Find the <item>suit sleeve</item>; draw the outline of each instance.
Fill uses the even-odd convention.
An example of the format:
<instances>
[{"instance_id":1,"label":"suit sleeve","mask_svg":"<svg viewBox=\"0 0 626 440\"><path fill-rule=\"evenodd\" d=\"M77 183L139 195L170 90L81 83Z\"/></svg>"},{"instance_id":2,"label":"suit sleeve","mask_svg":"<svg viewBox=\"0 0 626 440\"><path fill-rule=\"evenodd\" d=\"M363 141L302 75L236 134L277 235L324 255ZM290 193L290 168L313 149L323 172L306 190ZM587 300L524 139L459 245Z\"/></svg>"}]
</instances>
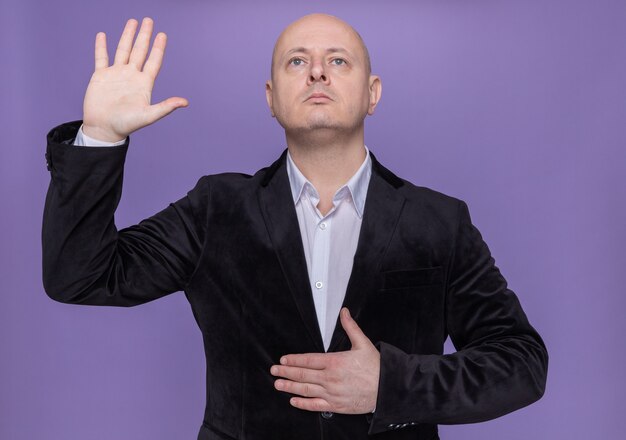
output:
<instances>
[{"instance_id":1,"label":"suit sleeve","mask_svg":"<svg viewBox=\"0 0 626 440\"><path fill-rule=\"evenodd\" d=\"M370 434L422 423L433 424L460 424L480 422L498 417L530 404L539 399L544 393L547 373L548 355L543 340L529 322L516 295L509 289L479 232L471 221L467 205L459 200L458 225L449 264L446 288L446 328L457 351L451 354L440 355L426 354L408 354L385 342L377 343L382 358L376 411L370 419Z\"/></svg>"},{"instance_id":2,"label":"suit sleeve","mask_svg":"<svg viewBox=\"0 0 626 440\"><path fill-rule=\"evenodd\" d=\"M115 227L114 214L122 194L123 167L130 139L121 146L87 148L70 145L82 121L76 121L56 127L48 133L46 157L51 179L47 193L43 217L42 240L43 284L48 297L60 302L75 304L119 306L132 306L144 303L183 289L193 273L200 255L204 234L207 201L209 194L207 178L201 178L196 186L184 197L136 225L119 230Z\"/></svg>"}]
</instances>

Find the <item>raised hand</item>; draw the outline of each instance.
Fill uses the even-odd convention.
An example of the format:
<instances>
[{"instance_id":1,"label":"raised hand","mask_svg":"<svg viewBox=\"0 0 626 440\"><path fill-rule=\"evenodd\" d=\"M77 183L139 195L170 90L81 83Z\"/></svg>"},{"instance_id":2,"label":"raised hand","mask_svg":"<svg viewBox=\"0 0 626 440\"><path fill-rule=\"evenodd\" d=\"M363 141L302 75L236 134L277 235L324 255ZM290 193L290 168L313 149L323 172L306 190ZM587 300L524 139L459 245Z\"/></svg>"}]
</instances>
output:
<instances>
[{"instance_id":1,"label":"raised hand","mask_svg":"<svg viewBox=\"0 0 626 440\"><path fill-rule=\"evenodd\" d=\"M351 350L342 352L297 354L291 354L280 357L280 365L273 365L270 370L271 375L279 377L274 383L277 390L297 395L303 397L292 397L290 401L291 405L300 409L311 411L328 411L345 414L362 414L372 412L376 406L380 369L380 353L359 327L350 314L347 308L341 308L340 321L352 344Z\"/></svg>"},{"instance_id":2,"label":"raised hand","mask_svg":"<svg viewBox=\"0 0 626 440\"><path fill-rule=\"evenodd\" d=\"M95 69L88 86L83 103L83 130L87 136L104 141L115 142L123 139L131 133L155 122L180 107L185 107L189 104L185 98L172 97L151 106L151 98L153 85L162 64L167 37L165 33L159 32L156 36L149 56L146 61L153 29L153 19L144 18L134 45L133 41L138 24L137 20L133 19L128 20L118 44L113 65L109 66L109 60L105 35L102 31L96 35L95 48Z\"/></svg>"}]
</instances>

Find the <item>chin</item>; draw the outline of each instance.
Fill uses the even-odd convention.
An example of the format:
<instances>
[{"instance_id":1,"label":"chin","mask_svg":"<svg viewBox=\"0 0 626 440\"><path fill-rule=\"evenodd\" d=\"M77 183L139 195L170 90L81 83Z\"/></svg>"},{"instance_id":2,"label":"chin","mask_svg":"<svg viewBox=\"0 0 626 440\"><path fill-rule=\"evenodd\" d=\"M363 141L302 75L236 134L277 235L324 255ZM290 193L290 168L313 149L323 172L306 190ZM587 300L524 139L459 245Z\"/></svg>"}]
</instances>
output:
<instances>
[{"instance_id":1,"label":"chin","mask_svg":"<svg viewBox=\"0 0 626 440\"><path fill-rule=\"evenodd\" d=\"M310 115L305 124L304 123L305 128L310 130L325 129L338 129L342 127L341 123L337 119L333 118L325 112L315 112L314 114Z\"/></svg>"},{"instance_id":2,"label":"chin","mask_svg":"<svg viewBox=\"0 0 626 440\"><path fill-rule=\"evenodd\" d=\"M321 109L320 109L310 113L304 117L297 118L284 118L277 115L277 119L280 125L287 131L294 133L303 133L313 131L327 131L325 130L336 131L350 129L349 125L346 122L333 117L327 112Z\"/></svg>"},{"instance_id":3,"label":"chin","mask_svg":"<svg viewBox=\"0 0 626 440\"><path fill-rule=\"evenodd\" d=\"M280 125L287 131L296 132L302 132L314 130L335 130L343 128L339 122L328 119L312 119L314 120L302 121L297 122L295 121L279 121Z\"/></svg>"},{"instance_id":4,"label":"chin","mask_svg":"<svg viewBox=\"0 0 626 440\"><path fill-rule=\"evenodd\" d=\"M303 128L307 130L335 130L340 129L343 127L342 126L338 124L331 121L316 121L308 124L304 127Z\"/></svg>"}]
</instances>

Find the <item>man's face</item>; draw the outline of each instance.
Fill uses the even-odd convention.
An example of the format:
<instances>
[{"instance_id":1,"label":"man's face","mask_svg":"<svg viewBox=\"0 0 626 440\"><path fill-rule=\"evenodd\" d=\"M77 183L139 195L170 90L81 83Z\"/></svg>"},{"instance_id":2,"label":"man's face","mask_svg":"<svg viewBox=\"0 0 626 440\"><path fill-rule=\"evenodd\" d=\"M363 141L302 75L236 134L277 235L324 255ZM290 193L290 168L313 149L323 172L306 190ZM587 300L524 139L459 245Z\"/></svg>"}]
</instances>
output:
<instances>
[{"instance_id":1,"label":"man's face","mask_svg":"<svg viewBox=\"0 0 626 440\"><path fill-rule=\"evenodd\" d=\"M287 132L297 133L307 130L329 129L336 130L363 130L363 120L367 114L372 114L380 96L380 79L370 74L365 50L360 39L354 30L345 23L331 16L316 14L301 19L289 26L278 39L274 52L272 78L266 85L267 100L272 113Z\"/></svg>"}]
</instances>

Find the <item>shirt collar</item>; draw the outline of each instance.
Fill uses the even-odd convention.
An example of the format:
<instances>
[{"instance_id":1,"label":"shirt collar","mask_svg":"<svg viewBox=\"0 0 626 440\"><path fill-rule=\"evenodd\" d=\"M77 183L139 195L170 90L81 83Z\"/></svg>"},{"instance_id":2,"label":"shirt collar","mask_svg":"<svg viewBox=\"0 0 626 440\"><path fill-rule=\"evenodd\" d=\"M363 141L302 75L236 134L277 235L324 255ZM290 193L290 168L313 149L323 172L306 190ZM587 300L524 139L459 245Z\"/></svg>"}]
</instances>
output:
<instances>
[{"instance_id":1,"label":"shirt collar","mask_svg":"<svg viewBox=\"0 0 626 440\"><path fill-rule=\"evenodd\" d=\"M368 186L371 175L372 162L370 156L369 149L365 145L366 156L360 167L347 183L340 187L335 194L335 198L346 187L347 187L358 215L362 219ZM287 171L294 204L298 202L307 183L317 192L312 184L301 172L293 161L288 150L287 155Z\"/></svg>"}]
</instances>

